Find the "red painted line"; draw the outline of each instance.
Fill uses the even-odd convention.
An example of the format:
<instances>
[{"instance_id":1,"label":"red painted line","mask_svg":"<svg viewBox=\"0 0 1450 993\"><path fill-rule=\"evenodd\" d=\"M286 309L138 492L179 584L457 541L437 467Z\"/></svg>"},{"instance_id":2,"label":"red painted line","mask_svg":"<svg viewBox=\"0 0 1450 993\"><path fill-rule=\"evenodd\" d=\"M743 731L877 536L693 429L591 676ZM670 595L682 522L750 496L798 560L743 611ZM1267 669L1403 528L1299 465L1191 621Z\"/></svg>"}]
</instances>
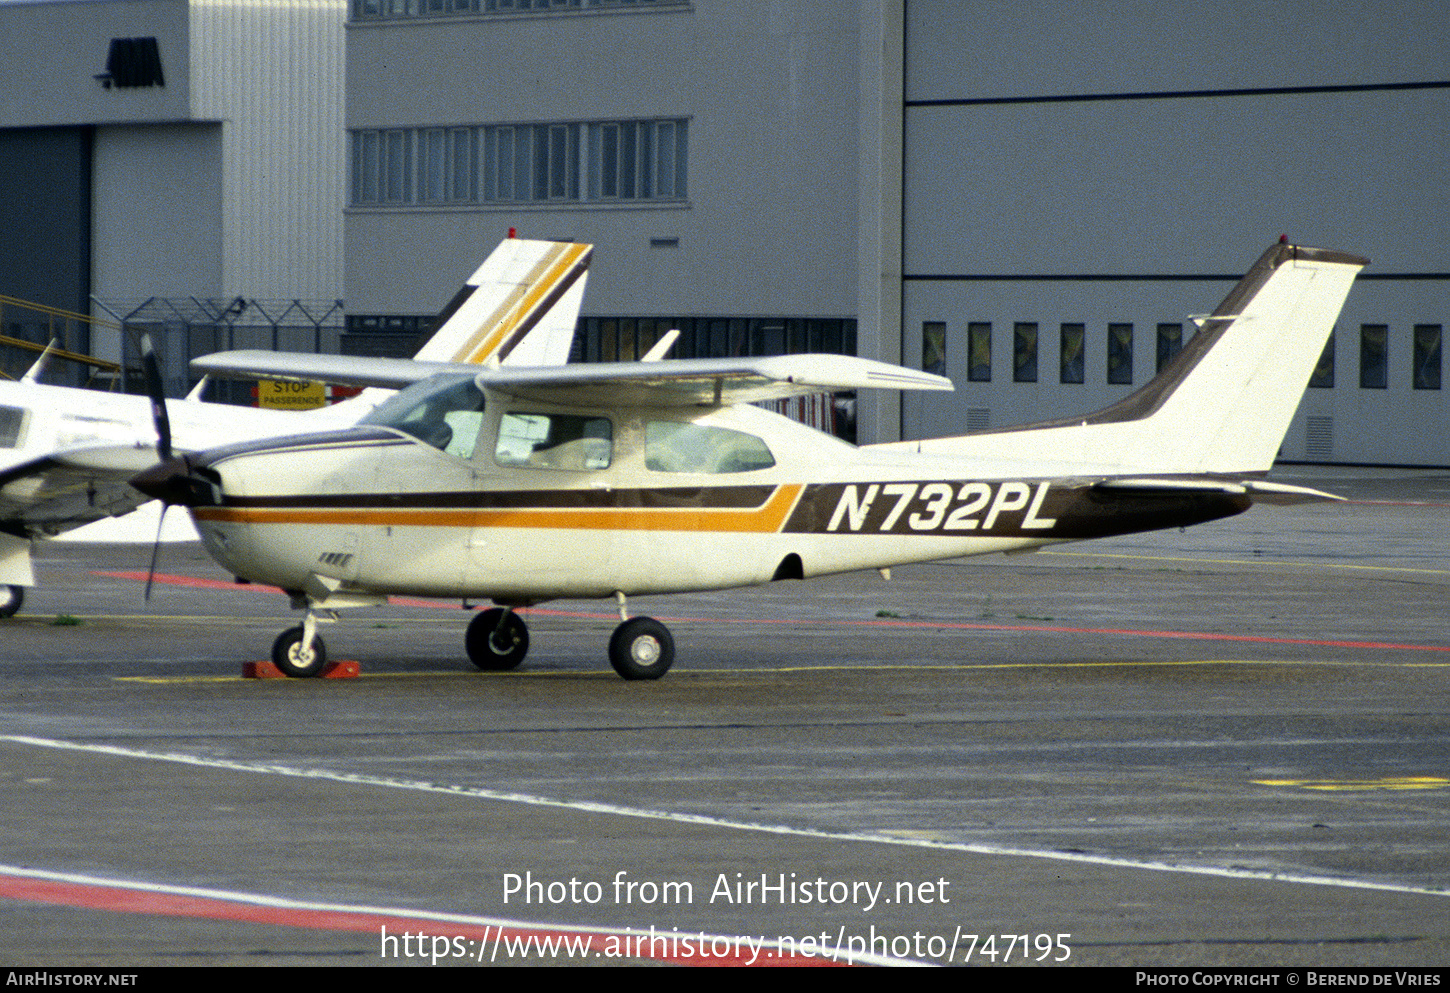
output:
<instances>
[{"instance_id":1,"label":"red painted line","mask_svg":"<svg viewBox=\"0 0 1450 993\"><path fill-rule=\"evenodd\" d=\"M210 589L248 590L278 594L284 592L276 587L264 584L253 584L171 574L156 573L151 578L154 584L182 586ZM93 571L91 575L129 580L146 583L149 575L143 571Z\"/></svg>"},{"instance_id":2,"label":"red painted line","mask_svg":"<svg viewBox=\"0 0 1450 993\"><path fill-rule=\"evenodd\" d=\"M1288 638L1207 632L1030 625L1013 625L929 620L883 619L859 620L841 619L816 623L866 627L1071 634L1178 640L1195 640L1240 643L1398 651L1450 652L1450 646L1349 640ZM778 619L706 618L665 615L660 619L674 623L715 624L800 625L800 619ZM619 616L612 612L569 611L532 607L519 611L524 614L584 619L609 619ZM154 582L208 588L239 588L234 584L216 580L157 574ZM457 603L394 596L390 600L394 605L440 609L461 609ZM146 582L145 572L93 572L97 575ZM254 585L241 587L265 592L280 593L274 586Z\"/></svg>"},{"instance_id":3,"label":"red painted line","mask_svg":"<svg viewBox=\"0 0 1450 993\"><path fill-rule=\"evenodd\" d=\"M440 949L439 962L495 961L491 954L503 955L501 965L538 957L591 961L643 959L694 966L830 966L846 964L826 958L752 948L740 941L679 930L617 933L485 923L399 915L381 911L265 904L127 885L87 883L0 873L0 897L23 901L124 913L197 918L379 935L380 960L385 949L393 953L390 958L428 960ZM402 954L405 934L413 936L414 955ZM443 945L417 937L448 939Z\"/></svg>"},{"instance_id":4,"label":"red painted line","mask_svg":"<svg viewBox=\"0 0 1450 993\"><path fill-rule=\"evenodd\" d=\"M1168 639L1218 641L1265 644L1413 651L1450 652L1450 646L1409 644L1369 641L1285 638L1265 636L1239 635L1210 632L1196 632L1030 625L1000 625L953 622L890 620L872 621L848 621L844 623L880 626L920 627L971 630L1082 634Z\"/></svg>"}]
</instances>

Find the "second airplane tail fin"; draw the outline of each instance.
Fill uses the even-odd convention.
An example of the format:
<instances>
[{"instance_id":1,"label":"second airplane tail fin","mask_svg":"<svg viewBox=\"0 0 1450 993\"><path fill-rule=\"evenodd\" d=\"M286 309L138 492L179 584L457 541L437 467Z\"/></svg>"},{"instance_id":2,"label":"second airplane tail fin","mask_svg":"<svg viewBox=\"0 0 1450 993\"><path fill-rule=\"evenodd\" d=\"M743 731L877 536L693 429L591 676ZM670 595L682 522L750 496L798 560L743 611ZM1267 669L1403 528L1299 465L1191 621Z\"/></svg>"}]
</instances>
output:
<instances>
[{"instance_id":1,"label":"second airplane tail fin","mask_svg":"<svg viewBox=\"0 0 1450 993\"><path fill-rule=\"evenodd\" d=\"M592 253L592 245L510 238L503 241L458 292L439 316L438 330L416 356L416 360L482 364L494 360L511 365L561 365L568 362Z\"/></svg>"}]
</instances>

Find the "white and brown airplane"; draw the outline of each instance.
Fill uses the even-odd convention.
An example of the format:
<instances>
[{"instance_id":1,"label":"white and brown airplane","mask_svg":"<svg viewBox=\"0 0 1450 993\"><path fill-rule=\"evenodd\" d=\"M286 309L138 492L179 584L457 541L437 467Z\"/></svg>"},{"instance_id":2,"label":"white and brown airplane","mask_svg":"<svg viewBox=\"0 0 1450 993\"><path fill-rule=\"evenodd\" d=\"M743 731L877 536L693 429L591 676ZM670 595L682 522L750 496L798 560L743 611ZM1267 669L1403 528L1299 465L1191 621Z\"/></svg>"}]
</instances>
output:
<instances>
[{"instance_id":1,"label":"white and brown airplane","mask_svg":"<svg viewBox=\"0 0 1450 993\"><path fill-rule=\"evenodd\" d=\"M150 540L160 522L141 505L146 501L126 480L155 462L156 433L148 397L48 385L37 381L42 361L18 382L0 381L0 617L9 617L22 606L24 589L36 583L31 562L33 541L48 538L91 541ZM468 280L438 318L438 329L415 357L421 362L562 365L568 361L593 246L511 238L503 241ZM168 404L176 447L195 451L220 444L349 426L392 393L372 389L357 397L314 411L271 410L200 401L200 386L186 400ZM195 534L182 534L178 540L195 540Z\"/></svg>"},{"instance_id":2,"label":"white and brown airplane","mask_svg":"<svg viewBox=\"0 0 1450 993\"><path fill-rule=\"evenodd\" d=\"M420 366L414 363L237 352L198 361L201 368L407 387L352 429L218 448L165 461L133 480L147 495L188 507L210 555L236 575L289 590L306 620L277 637L272 659L291 676L316 675L326 663L316 624L335 608L379 603L389 594L492 600L497 606L475 616L465 635L467 654L482 669L511 669L523 661L530 639L515 609L559 598L616 598L623 620L610 640L610 662L625 679L658 678L673 663L673 637L658 620L626 616L629 595L711 590L978 554L1029 550L1048 544L1200 523L1240 513L1255 504L1336 498L1265 478L1354 278L1366 259L1282 242L1270 247L1160 375L1120 402L1090 415L963 436L855 447L753 405L752 401L838 389L951 389L942 377L858 358L811 354L748 359L661 360L658 348L642 361L539 368Z\"/></svg>"}]
</instances>

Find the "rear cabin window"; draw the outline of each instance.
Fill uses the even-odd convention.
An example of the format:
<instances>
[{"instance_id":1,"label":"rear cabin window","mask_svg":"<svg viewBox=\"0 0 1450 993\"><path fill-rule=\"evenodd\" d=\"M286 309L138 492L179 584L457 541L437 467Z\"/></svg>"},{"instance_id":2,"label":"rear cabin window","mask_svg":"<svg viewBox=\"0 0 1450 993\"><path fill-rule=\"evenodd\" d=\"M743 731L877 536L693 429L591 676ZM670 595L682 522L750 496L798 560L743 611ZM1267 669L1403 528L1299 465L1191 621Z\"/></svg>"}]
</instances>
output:
<instances>
[{"instance_id":1,"label":"rear cabin window","mask_svg":"<svg viewBox=\"0 0 1450 993\"><path fill-rule=\"evenodd\" d=\"M645 455L647 467L656 472L717 474L747 472L770 468L775 465L774 457L763 440L755 436L731 429L668 421L652 421L647 424Z\"/></svg>"},{"instance_id":2,"label":"rear cabin window","mask_svg":"<svg viewBox=\"0 0 1450 993\"><path fill-rule=\"evenodd\" d=\"M576 415L509 412L501 418L494 459L500 466L568 471L598 470L608 468L612 460L612 423L608 418Z\"/></svg>"}]
</instances>

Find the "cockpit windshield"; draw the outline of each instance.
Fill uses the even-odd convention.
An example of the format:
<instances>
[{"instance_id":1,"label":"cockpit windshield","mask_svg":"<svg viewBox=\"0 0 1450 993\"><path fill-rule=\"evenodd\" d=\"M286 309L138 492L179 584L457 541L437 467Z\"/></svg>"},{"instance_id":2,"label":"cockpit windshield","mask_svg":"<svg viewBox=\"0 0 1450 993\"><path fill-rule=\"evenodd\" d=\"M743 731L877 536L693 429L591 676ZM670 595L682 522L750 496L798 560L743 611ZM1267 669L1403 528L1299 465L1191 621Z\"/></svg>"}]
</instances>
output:
<instances>
[{"instance_id":1,"label":"cockpit windshield","mask_svg":"<svg viewBox=\"0 0 1450 993\"><path fill-rule=\"evenodd\" d=\"M484 397L470 375L439 374L420 381L400 391L362 419L361 423L395 428L447 453L465 459L472 457L483 419Z\"/></svg>"}]
</instances>

